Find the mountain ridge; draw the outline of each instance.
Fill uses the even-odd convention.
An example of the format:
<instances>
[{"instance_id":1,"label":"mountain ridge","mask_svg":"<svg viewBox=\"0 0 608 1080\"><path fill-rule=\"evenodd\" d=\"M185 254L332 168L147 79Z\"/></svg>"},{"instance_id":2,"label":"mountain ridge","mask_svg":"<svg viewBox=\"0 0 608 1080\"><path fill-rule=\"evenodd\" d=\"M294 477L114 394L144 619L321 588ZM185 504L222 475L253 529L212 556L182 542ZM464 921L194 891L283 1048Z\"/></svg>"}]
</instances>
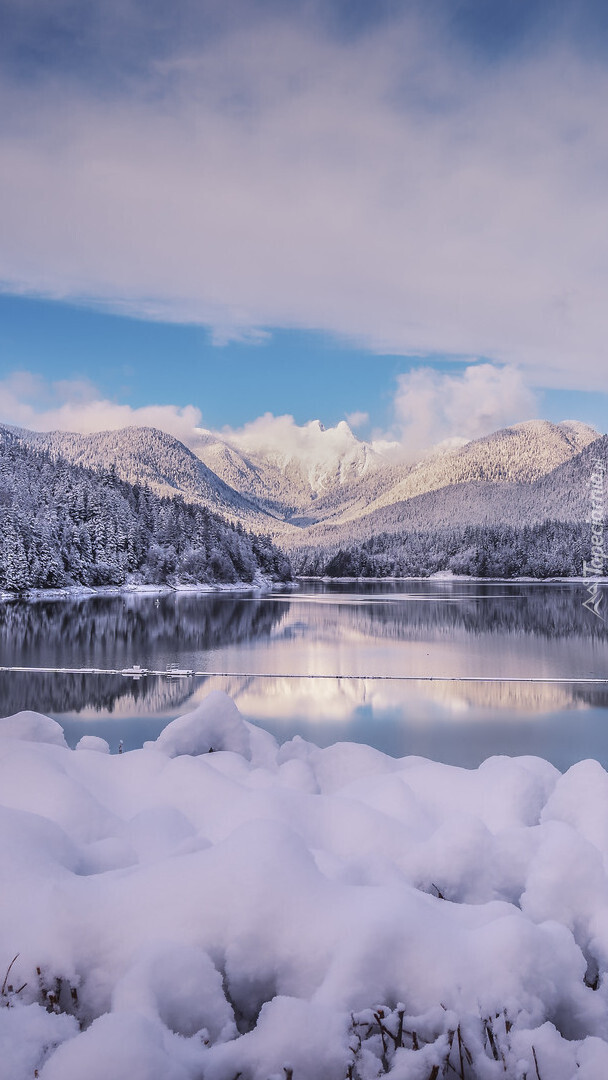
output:
<instances>
[{"instance_id":1,"label":"mountain ridge","mask_svg":"<svg viewBox=\"0 0 608 1080\"><path fill-rule=\"evenodd\" d=\"M608 474L608 434L596 439L576 455L530 483L519 481L496 483L489 481L469 481L425 492L408 499L373 509L366 515L349 522L347 531L344 522L320 522L302 532L299 541L301 545L321 546L339 543L347 536L351 540L362 541L380 533L441 529L456 525L461 526L536 525L548 520L579 523L588 521L591 510L589 482L596 460L601 460ZM293 538L282 538L287 547L291 546Z\"/></svg>"},{"instance_id":2,"label":"mountain ridge","mask_svg":"<svg viewBox=\"0 0 608 1080\"><path fill-rule=\"evenodd\" d=\"M115 468L118 475L128 483L144 485L162 497L181 495L237 519L258 519L257 507L210 469L183 443L173 436L157 428L132 426L120 429L88 434L54 431L48 433L1 425L18 439L35 448L44 449L67 460L72 464L92 468L109 470Z\"/></svg>"},{"instance_id":3,"label":"mountain ridge","mask_svg":"<svg viewBox=\"0 0 608 1080\"><path fill-rule=\"evenodd\" d=\"M283 417L287 445L270 453L266 430L224 434L201 431L192 449L158 428L133 427L87 435L62 432L38 432L2 425L17 440L88 468L111 471L125 481L146 486L159 495L179 496L275 536L287 548L299 543L320 543L338 536L367 536L373 530L437 527L450 523L532 522L553 515L568 520L581 513L584 501L580 494L594 445L604 455L607 438L579 421L525 421L462 445L436 448L415 461L400 460L394 443L365 443L344 422L327 431L317 420L298 428ZM568 492L573 488L580 490L576 497Z\"/></svg>"}]
</instances>

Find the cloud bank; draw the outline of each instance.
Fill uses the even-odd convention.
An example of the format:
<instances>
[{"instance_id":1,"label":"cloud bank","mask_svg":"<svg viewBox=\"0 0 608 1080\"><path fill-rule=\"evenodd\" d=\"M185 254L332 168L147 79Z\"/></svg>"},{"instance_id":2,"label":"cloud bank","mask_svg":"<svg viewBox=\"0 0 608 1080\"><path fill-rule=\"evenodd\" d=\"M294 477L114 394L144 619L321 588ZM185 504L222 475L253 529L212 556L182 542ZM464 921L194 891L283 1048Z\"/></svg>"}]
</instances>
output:
<instances>
[{"instance_id":1,"label":"cloud bank","mask_svg":"<svg viewBox=\"0 0 608 1080\"><path fill-rule=\"evenodd\" d=\"M397 450L408 457L419 455L433 446L448 439L470 440L537 415L536 401L517 370L485 364L470 364L461 375L443 374L424 366L398 376L393 403L394 423L391 432L375 432L371 444L380 451ZM152 426L167 432L194 449L206 432L200 410L196 406L150 405L138 408L101 398L95 386L86 380L50 382L24 371L0 381L0 422L40 431L60 430L89 433L133 426ZM335 427L326 429L316 419L299 426L291 415L276 416L269 412L236 429L226 427L216 433L220 439L235 442L246 451L278 456L284 461L294 456L312 462L331 453L348 454L358 445L350 428L368 422L367 412L353 414Z\"/></svg>"},{"instance_id":2,"label":"cloud bank","mask_svg":"<svg viewBox=\"0 0 608 1080\"><path fill-rule=\"evenodd\" d=\"M319 329L394 353L473 355L518 365L532 384L608 390L605 301L608 273L603 223L608 219L606 102L608 74L605 64L582 54L558 37L484 64L449 35L443 21L422 19L414 7L348 34L336 33L311 6L250 5L250 18L220 16L221 5L206 5L210 28L206 34L173 34L162 50L162 10L128 22L138 4L109 5L101 25L117 64L109 73L65 55L63 64L42 64L25 81L6 60L0 79L3 106L0 124L0 280L5 290L87 300L144 317L202 323L212 327L218 341L258 333L269 326ZM137 29L147 49L144 63L137 51ZM35 0L21 9L41 10Z\"/></svg>"},{"instance_id":3,"label":"cloud bank","mask_svg":"<svg viewBox=\"0 0 608 1080\"><path fill-rule=\"evenodd\" d=\"M468 366L460 375L440 373L428 367L417 368L398 377L394 406L397 438L405 454L414 454L449 439L472 440L515 423L538 416L536 397L526 386L519 371L508 367L501 368L485 363Z\"/></svg>"},{"instance_id":4,"label":"cloud bank","mask_svg":"<svg viewBox=\"0 0 608 1080\"><path fill-rule=\"evenodd\" d=\"M97 389L90 382L65 380L52 383L26 372L20 372L0 381L0 422L37 431L66 431L87 434L100 431L115 430L130 426L151 426L167 432L188 445L193 445L200 435L201 411L192 404L182 408L172 405L152 405L136 408L99 397Z\"/></svg>"}]
</instances>

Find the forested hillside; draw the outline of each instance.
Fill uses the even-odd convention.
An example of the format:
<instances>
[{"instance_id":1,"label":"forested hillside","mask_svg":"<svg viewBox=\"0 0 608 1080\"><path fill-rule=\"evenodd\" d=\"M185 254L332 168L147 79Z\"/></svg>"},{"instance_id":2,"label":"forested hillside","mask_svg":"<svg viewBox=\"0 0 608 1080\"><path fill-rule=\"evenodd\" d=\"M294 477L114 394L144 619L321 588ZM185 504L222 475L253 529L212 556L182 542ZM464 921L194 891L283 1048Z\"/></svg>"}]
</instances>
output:
<instances>
[{"instance_id":1,"label":"forested hillside","mask_svg":"<svg viewBox=\"0 0 608 1080\"><path fill-rule=\"evenodd\" d=\"M180 497L163 499L143 486L120 480L113 469L98 472L54 458L47 452L32 449L6 430L0 432L0 588L10 591L73 585L99 586L129 583L219 583L252 582L259 573L273 580L285 580L291 576L289 560L267 538L249 534L239 525L233 526L200 504L187 503Z\"/></svg>"},{"instance_id":2,"label":"forested hillside","mask_svg":"<svg viewBox=\"0 0 608 1080\"><path fill-rule=\"evenodd\" d=\"M410 465L388 463L384 468L349 485L341 492L339 502L332 493L316 501L307 521L299 520L320 537L325 527L340 529L345 537L354 526L357 536L390 529L402 520L412 527L443 526L455 521L461 524L500 522L518 523L521 519L517 499L518 489L523 497L545 476L549 476L561 466L578 460L585 451L589 453L598 442L599 434L586 425L575 422L552 423L545 421L531 421L507 428L459 447L440 450ZM551 512L543 513L540 502L526 508L526 522L553 516ZM561 518L559 507L554 516Z\"/></svg>"},{"instance_id":3,"label":"forested hillside","mask_svg":"<svg viewBox=\"0 0 608 1080\"><path fill-rule=\"evenodd\" d=\"M359 543L300 548L292 552L292 560L296 574L310 576L351 577L383 577L426 576L443 571L480 577L505 577L526 576L540 578L555 576L580 576L583 572L583 560L590 562L590 526L586 523L547 521L535 525L518 527L509 525L448 527L429 530L408 530L379 534Z\"/></svg>"},{"instance_id":4,"label":"forested hillside","mask_svg":"<svg viewBox=\"0 0 608 1080\"><path fill-rule=\"evenodd\" d=\"M269 446L238 442L202 431L195 452L165 432L143 426L86 435L66 432L37 432L0 427L25 445L77 465L107 473L111 471L127 483L143 486L160 496L180 496L258 532L271 533L282 546L317 545L361 541L379 532L467 525L536 523L545 519L577 520L584 515L585 485L591 456L602 451L602 440L592 428L576 422L529 421L457 447L440 447L416 462L401 460L394 445L361 442L344 423L325 431L317 421L303 426L287 425L283 450L279 441Z\"/></svg>"},{"instance_id":5,"label":"forested hillside","mask_svg":"<svg viewBox=\"0 0 608 1080\"><path fill-rule=\"evenodd\" d=\"M286 535L283 542L290 549L307 545L319 549L335 551L353 542L359 544L385 533L400 537L405 533L448 530L452 527L462 530L467 526L490 527L511 526L517 530L525 525L538 526L547 521L585 523L591 511L589 482L599 460L608 474L608 435L598 438L574 456L532 482L496 482L480 480L452 484L374 510L356 519L337 523L321 522L301 531L301 539Z\"/></svg>"},{"instance_id":6,"label":"forested hillside","mask_svg":"<svg viewBox=\"0 0 608 1080\"><path fill-rule=\"evenodd\" d=\"M242 494L219 477L184 444L164 431L148 427L133 427L84 435L70 432L35 432L20 428L3 428L20 441L38 450L47 450L54 458L60 457L73 464L96 470L114 470L119 478L130 483L144 486L158 495L171 497L181 495L190 502L199 502L228 518L245 521L252 527L259 527L265 515Z\"/></svg>"},{"instance_id":7,"label":"forested hillside","mask_svg":"<svg viewBox=\"0 0 608 1080\"><path fill-rule=\"evenodd\" d=\"M274 579L290 575L289 561L269 539L245 533L245 525L265 532L274 526L276 540L289 552L298 574L337 576L422 576L445 570L478 576L525 576L579 575L589 552L590 479L599 460L608 474L608 436L600 437L585 425L534 421L508 429L411 466L389 465L366 469L363 454L359 481L336 485L333 494L319 497L306 514L278 524L272 513L287 513L291 459L281 469L248 462L267 497L254 499L250 481L239 477L248 494L236 491L176 439L152 428L134 428L88 436L61 433L39 434L0 426L0 588L17 590L79 584L251 582L258 571ZM271 485L279 474L287 484L282 495ZM233 467L245 469L246 457L230 457ZM233 522L217 515L218 504ZM356 440L348 431L347 451Z\"/></svg>"}]
</instances>

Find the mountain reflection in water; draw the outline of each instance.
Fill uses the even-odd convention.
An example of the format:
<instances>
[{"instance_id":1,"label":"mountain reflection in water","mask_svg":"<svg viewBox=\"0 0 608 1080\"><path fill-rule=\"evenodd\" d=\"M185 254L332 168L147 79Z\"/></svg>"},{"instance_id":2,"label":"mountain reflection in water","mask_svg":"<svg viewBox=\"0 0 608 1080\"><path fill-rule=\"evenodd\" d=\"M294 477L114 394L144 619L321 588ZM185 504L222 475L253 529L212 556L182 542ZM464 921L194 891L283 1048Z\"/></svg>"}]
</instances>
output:
<instances>
[{"instance_id":1,"label":"mountain reflection in water","mask_svg":"<svg viewBox=\"0 0 608 1080\"><path fill-rule=\"evenodd\" d=\"M484 752L542 752L545 722L570 719L563 730L572 745L566 757L585 750L600 758L604 750L584 741L583 726L595 716L594 740L603 740L600 718L608 733L608 687L579 682L507 682L508 678L608 678L608 635L606 625L582 607L584 585L430 581L424 582L330 584L304 583L300 591L288 594L124 595L0 604L0 664L7 666L121 669L137 665L163 672L169 665L210 675L175 679L151 675L136 679L115 675L0 672L0 716L30 708L59 717L72 741L86 730L102 734L119 721L129 746L155 736L167 721L191 708L211 689L224 689L234 697L244 715L286 739L298 731L322 743L340 738L364 740L394 752L422 752L441 759L459 760L462 741ZM391 681L377 676L424 678L437 681ZM493 682L441 681L476 677L497 679Z\"/></svg>"}]
</instances>

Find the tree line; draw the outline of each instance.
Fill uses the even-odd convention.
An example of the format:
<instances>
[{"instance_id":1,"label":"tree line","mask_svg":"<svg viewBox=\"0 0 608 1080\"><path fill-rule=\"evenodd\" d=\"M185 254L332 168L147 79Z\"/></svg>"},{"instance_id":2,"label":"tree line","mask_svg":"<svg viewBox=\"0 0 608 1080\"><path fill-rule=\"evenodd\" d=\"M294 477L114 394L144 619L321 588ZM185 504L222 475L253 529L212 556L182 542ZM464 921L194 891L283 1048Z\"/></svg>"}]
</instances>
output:
<instances>
[{"instance_id":1,"label":"tree line","mask_svg":"<svg viewBox=\"0 0 608 1080\"><path fill-rule=\"evenodd\" d=\"M119 480L113 468L100 471L79 466L22 444L7 431L0 433L0 588L16 593L33 588L52 588L70 585L99 586L131 583L178 584L252 583L258 574L279 582L292 578L290 560L267 537L246 532L241 525L231 524L204 506L185 502L183 498L160 497L141 485Z\"/></svg>"},{"instance_id":2,"label":"tree line","mask_svg":"<svg viewBox=\"0 0 608 1080\"><path fill-rule=\"evenodd\" d=\"M290 553L295 573L304 576L350 577L427 577L442 570L477 577L508 577L525 576L539 579L554 576L580 576L583 572L583 561L590 562L590 525L585 522L548 521L519 527L511 525L476 525L426 530L405 530L400 533L384 532L357 543L294 548Z\"/></svg>"}]
</instances>

